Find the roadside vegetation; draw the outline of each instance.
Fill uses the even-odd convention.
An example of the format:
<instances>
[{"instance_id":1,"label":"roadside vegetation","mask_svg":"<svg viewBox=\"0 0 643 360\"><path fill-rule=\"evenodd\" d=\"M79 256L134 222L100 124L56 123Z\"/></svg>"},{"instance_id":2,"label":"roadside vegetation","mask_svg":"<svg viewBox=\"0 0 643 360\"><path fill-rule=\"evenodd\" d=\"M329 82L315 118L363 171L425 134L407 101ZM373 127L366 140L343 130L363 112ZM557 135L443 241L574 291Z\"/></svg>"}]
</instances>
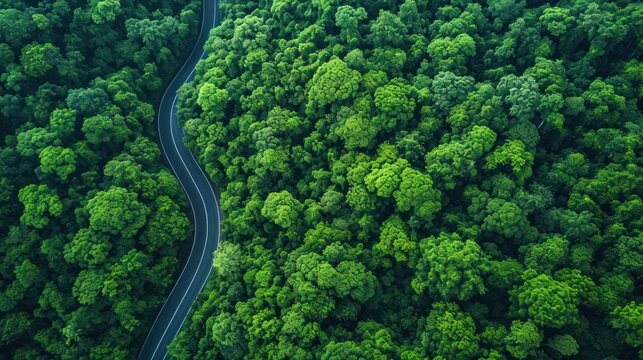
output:
<instances>
[{"instance_id":1,"label":"roadside vegetation","mask_svg":"<svg viewBox=\"0 0 643 360\"><path fill-rule=\"evenodd\" d=\"M200 25L200 2L187 0L90 0L25 1L0 0L0 359L130 359L135 357L180 268L179 254L189 250L191 227L187 214L187 202L177 181L162 165L159 148L155 141L155 112L163 87L192 48Z\"/></svg>"},{"instance_id":2,"label":"roadside vegetation","mask_svg":"<svg viewBox=\"0 0 643 360\"><path fill-rule=\"evenodd\" d=\"M643 344L640 285L643 262L643 222L640 108L643 68L639 62L643 13L639 3L624 1L405 1L319 0L223 1L219 4L224 19L206 44L209 56L199 64L195 81L182 89L179 114L185 126L187 142L221 192L224 240L217 253L212 276L192 315L171 347L173 358L221 359L558 359L569 357L592 359L638 359Z\"/></svg>"}]
</instances>

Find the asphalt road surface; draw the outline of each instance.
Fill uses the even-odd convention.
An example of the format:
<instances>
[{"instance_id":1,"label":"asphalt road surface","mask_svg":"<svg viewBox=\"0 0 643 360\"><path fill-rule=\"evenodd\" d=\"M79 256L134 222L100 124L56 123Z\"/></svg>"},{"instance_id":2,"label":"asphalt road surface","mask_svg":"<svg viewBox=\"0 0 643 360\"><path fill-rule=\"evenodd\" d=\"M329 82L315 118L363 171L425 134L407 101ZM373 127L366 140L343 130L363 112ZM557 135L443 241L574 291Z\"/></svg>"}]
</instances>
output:
<instances>
[{"instance_id":1,"label":"asphalt road surface","mask_svg":"<svg viewBox=\"0 0 643 360\"><path fill-rule=\"evenodd\" d=\"M158 112L158 130L160 142L165 159L178 179L189 201L193 213L194 235L192 248L189 257L181 274L154 322L138 355L138 359L164 359L167 355L167 347L177 335L186 319L193 303L205 284L212 268L213 256L220 239L220 209L213 185L198 164L192 153L182 144L183 130L179 126L176 114L177 91L183 84L192 80L198 61L206 55L203 48L211 29L215 26L217 19L217 0L204 0L201 28L198 40L190 56L168 87L161 101Z\"/></svg>"}]
</instances>

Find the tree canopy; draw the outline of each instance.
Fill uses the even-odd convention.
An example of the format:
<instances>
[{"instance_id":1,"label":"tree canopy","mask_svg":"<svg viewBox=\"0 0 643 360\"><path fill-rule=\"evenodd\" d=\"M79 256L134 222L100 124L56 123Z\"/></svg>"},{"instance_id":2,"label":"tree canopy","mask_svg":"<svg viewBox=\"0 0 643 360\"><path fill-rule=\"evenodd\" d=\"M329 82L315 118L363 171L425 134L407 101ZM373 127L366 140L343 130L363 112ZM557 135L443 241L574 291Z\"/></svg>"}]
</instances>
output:
<instances>
[{"instance_id":1,"label":"tree canopy","mask_svg":"<svg viewBox=\"0 0 643 360\"><path fill-rule=\"evenodd\" d=\"M558 1L296 0L253 1L219 0L220 25L212 30L192 80L180 89L177 113L187 143L220 193L223 239L208 282L170 350L169 357L177 359L633 359L641 357L642 172L641 109L641 4L629 1L581 0ZM186 202L178 183L162 165L156 139L154 104L196 39L201 2L188 0L0 1L0 288L0 356L22 359L133 359L187 254L191 227Z\"/></svg>"},{"instance_id":2,"label":"tree canopy","mask_svg":"<svg viewBox=\"0 0 643 360\"><path fill-rule=\"evenodd\" d=\"M199 31L200 0L148 1L93 0L21 1L0 1L0 358L25 359L129 359L135 357L180 268L181 261L187 257L189 234L192 226L187 215L187 202L178 183L162 165L156 139L154 105L160 100L162 84L170 80Z\"/></svg>"},{"instance_id":3,"label":"tree canopy","mask_svg":"<svg viewBox=\"0 0 643 360\"><path fill-rule=\"evenodd\" d=\"M222 23L212 32L193 82L182 87L178 116L186 125L186 141L221 192L225 246L218 252L210 281L169 352L173 358L372 359L487 359L638 358L641 346L637 310L640 306L641 248L641 123L640 6L629 1L425 1L293 1L251 2L224 0L219 2Z\"/></svg>"}]
</instances>

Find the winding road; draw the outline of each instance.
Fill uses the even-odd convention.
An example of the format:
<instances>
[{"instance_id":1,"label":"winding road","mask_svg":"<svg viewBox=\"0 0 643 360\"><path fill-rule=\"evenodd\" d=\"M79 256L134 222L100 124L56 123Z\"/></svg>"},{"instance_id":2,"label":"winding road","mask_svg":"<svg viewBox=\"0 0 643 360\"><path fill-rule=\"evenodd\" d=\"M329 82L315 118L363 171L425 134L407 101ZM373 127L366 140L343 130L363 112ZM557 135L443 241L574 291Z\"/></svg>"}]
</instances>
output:
<instances>
[{"instance_id":1,"label":"winding road","mask_svg":"<svg viewBox=\"0 0 643 360\"><path fill-rule=\"evenodd\" d=\"M199 37L192 53L170 84L163 96L158 111L158 132L162 151L173 172L178 179L189 201L193 213L194 233L193 244L187 263L155 320L138 355L138 359L144 360L153 359L164 359L167 355L167 347L178 334L189 313L193 303L205 284L212 269L213 256L220 239L220 210L218 200L213 186L189 149L184 146L182 142L184 131L179 125L176 114L177 91L184 84L193 79L198 61L205 56L204 45L211 29L215 26L217 19L217 0L203 0L202 19Z\"/></svg>"}]
</instances>

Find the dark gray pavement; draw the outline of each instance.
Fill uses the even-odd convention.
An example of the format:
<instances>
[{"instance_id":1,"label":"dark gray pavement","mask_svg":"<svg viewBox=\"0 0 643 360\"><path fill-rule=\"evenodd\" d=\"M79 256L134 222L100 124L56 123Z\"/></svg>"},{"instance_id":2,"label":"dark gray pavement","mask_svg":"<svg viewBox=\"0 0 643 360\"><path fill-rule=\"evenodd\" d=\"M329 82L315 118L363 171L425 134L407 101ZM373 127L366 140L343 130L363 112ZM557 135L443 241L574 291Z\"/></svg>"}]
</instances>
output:
<instances>
[{"instance_id":1,"label":"dark gray pavement","mask_svg":"<svg viewBox=\"0 0 643 360\"><path fill-rule=\"evenodd\" d=\"M186 264L148 334L138 358L142 360L153 359L164 359L167 355L167 347L177 335L186 319L193 303L205 284L212 268L213 256L220 239L220 210L217 197L213 185L198 164L193 155L183 144L182 140L184 132L179 126L176 114L177 91L183 84L192 80L198 61L205 56L203 48L211 29L215 26L217 19L217 0L204 0L200 34L194 49L185 63L167 89L161 101L158 112L158 127L159 139L166 161L179 181L189 200L193 214L194 234L192 248Z\"/></svg>"}]
</instances>

